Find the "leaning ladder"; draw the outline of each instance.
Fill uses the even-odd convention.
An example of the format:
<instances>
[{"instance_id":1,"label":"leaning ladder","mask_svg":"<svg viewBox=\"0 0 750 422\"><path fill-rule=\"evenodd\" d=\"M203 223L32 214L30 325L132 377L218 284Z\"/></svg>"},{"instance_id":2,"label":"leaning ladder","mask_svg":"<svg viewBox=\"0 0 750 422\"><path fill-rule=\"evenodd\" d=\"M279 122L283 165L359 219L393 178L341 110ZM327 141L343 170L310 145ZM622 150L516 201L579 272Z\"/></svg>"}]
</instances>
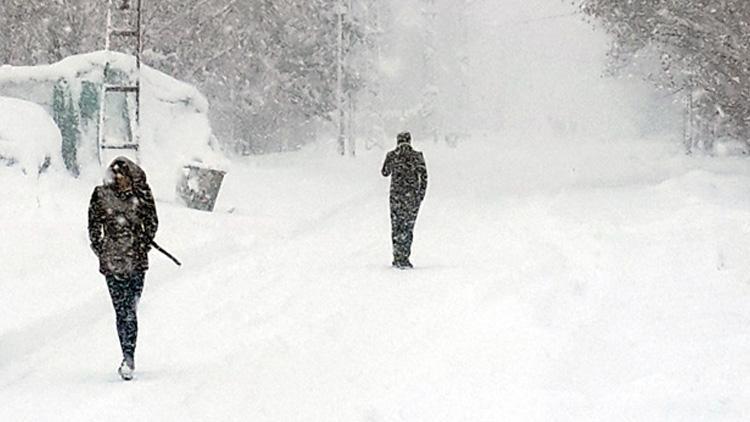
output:
<instances>
[{"instance_id":1,"label":"leaning ladder","mask_svg":"<svg viewBox=\"0 0 750 422\"><path fill-rule=\"evenodd\" d=\"M105 66L100 99L99 121L97 143L98 141L98 156L100 165L103 165L103 153L107 150L132 150L137 162L138 158L140 134L140 85L142 38L141 24L142 10L142 0L118 0L119 4L115 4L114 0L108 0L106 37L105 50L110 52L112 45L112 40L116 38L132 39L135 44L132 49L136 62L135 81L127 84L112 84L110 74L111 67L108 61ZM107 122L106 113L107 96L116 93L135 96L135 125L131 119L130 136L131 140L120 143L114 143L106 137L107 132L105 126ZM118 28L113 27L113 15L130 13L135 12L134 27ZM132 19L123 19L127 22L131 22L129 26L133 24ZM133 1L135 2L134 9L130 6Z\"/></svg>"}]
</instances>

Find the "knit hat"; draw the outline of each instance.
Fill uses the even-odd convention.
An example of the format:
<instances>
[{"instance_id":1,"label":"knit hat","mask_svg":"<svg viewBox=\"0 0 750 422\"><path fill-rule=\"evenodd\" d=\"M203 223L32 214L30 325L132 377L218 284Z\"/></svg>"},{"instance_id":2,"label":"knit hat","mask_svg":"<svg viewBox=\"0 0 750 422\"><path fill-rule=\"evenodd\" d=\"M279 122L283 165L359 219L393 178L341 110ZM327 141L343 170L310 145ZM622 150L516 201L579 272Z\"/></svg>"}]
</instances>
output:
<instances>
[{"instance_id":1,"label":"knit hat","mask_svg":"<svg viewBox=\"0 0 750 422\"><path fill-rule=\"evenodd\" d=\"M397 135L397 143L400 144L410 144L411 140L411 134L408 132L402 132Z\"/></svg>"}]
</instances>

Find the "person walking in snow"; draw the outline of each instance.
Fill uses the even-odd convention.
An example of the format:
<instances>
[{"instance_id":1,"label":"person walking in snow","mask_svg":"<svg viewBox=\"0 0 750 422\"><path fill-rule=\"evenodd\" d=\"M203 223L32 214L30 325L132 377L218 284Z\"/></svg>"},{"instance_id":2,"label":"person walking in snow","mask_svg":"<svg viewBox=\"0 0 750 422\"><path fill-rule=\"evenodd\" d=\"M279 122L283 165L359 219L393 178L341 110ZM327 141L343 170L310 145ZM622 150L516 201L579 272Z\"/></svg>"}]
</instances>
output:
<instances>
[{"instance_id":1,"label":"person walking in snow","mask_svg":"<svg viewBox=\"0 0 750 422\"><path fill-rule=\"evenodd\" d=\"M397 148L387 153L382 169L382 176L391 177L390 192L390 213L392 233L393 259L392 265L397 268L402 269L413 267L409 260L413 236L413 231L420 206L425 196L427 185L427 175L426 164L422 153L411 148L411 133L403 132L397 135Z\"/></svg>"},{"instance_id":2,"label":"person walking in snow","mask_svg":"<svg viewBox=\"0 0 750 422\"><path fill-rule=\"evenodd\" d=\"M124 380L131 380L135 368L134 359L138 327L136 310L144 285L145 272L148 268L148 253L157 230L158 222L154 199L143 170L132 161L124 157L117 157L108 168L104 183L93 190L88 211L88 229L91 248L99 259L99 270L105 277L116 315L116 326L123 357L118 372Z\"/></svg>"}]
</instances>

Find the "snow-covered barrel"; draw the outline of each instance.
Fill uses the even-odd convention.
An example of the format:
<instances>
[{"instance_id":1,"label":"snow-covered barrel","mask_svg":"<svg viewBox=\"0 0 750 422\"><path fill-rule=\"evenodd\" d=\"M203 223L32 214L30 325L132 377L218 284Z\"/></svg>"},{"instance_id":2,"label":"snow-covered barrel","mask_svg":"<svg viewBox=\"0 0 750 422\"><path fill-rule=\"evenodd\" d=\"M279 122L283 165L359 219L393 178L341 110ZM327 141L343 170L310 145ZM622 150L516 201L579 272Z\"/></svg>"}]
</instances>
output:
<instances>
[{"instance_id":1,"label":"snow-covered barrel","mask_svg":"<svg viewBox=\"0 0 750 422\"><path fill-rule=\"evenodd\" d=\"M183 167L183 176L177 186L177 194L189 208L212 212L214 208L226 172L201 165L194 164Z\"/></svg>"}]
</instances>

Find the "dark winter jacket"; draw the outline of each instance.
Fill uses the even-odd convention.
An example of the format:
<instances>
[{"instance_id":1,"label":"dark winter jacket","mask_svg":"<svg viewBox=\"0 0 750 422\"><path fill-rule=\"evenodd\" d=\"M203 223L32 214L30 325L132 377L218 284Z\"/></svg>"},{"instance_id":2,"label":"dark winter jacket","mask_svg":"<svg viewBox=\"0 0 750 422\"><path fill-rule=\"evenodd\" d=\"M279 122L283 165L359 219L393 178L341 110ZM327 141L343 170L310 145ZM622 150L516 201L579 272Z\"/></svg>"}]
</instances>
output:
<instances>
[{"instance_id":1,"label":"dark winter jacket","mask_svg":"<svg viewBox=\"0 0 750 422\"><path fill-rule=\"evenodd\" d=\"M417 204L423 200L427 186L427 175L426 164L422 152L416 151L407 143L403 142L398 145L395 149L387 153L382 170L382 175L386 177L391 176L391 183L390 192L391 200L405 201L416 200Z\"/></svg>"},{"instance_id":2,"label":"dark winter jacket","mask_svg":"<svg viewBox=\"0 0 750 422\"><path fill-rule=\"evenodd\" d=\"M153 195L146 181L146 175L140 167L125 157L119 157L113 161L108 170L108 174L119 173L131 180L131 188L125 191L120 190L113 180L109 180L102 185L95 188L91 198L88 213L88 230L92 249L99 259L101 273L105 275L124 274L146 271L149 267L147 254L158 227L158 220Z\"/></svg>"}]
</instances>

